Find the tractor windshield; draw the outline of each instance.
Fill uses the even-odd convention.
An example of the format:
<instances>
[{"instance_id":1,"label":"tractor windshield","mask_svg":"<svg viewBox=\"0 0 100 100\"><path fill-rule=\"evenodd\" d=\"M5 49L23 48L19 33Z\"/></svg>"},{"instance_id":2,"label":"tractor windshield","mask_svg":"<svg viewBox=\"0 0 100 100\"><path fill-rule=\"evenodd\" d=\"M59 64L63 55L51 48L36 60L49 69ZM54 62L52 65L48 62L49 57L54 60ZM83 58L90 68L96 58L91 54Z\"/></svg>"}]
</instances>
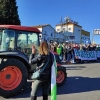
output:
<instances>
[{"instance_id":1,"label":"tractor windshield","mask_svg":"<svg viewBox=\"0 0 100 100\"><path fill-rule=\"evenodd\" d=\"M32 45L36 45L35 46L38 50L39 42L38 34L34 32L30 32L20 31L16 31L17 35L17 48L21 51L27 54L30 54L31 53L31 49Z\"/></svg>"},{"instance_id":2,"label":"tractor windshield","mask_svg":"<svg viewBox=\"0 0 100 100\"><path fill-rule=\"evenodd\" d=\"M11 49L14 49L15 43L15 32L12 30L0 30L0 51L7 51Z\"/></svg>"},{"instance_id":3,"label":"tractor windshield","mask_svg":"<svg viewBox=\"0 0 100 100\"><path fill-rule=\"evenodd\" d=\"M5 29L7 30L0 30L0 51L5 51L12 50L10 51L14 50L18 50L25 53L30 54L31 53L31 49L32 45L35 45L38 50L39 42L39 37L37 33L33 32L21 31L15 30L11 30Z\"/></svg>"}]
</instances>

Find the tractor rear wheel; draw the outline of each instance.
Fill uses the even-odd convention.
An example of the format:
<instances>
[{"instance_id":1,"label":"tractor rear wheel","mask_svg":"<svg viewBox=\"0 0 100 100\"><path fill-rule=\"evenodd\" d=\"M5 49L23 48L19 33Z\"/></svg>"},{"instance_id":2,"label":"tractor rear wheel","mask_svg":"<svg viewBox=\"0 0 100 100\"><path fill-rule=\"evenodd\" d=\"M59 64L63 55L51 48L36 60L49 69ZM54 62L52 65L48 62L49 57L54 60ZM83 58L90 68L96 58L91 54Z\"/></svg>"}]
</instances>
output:
<instances>
[{"instance_id":1,"label":"tractor rear wheel","mask_svg":"<svg viewBox=\"0 0 100 100\"><path fill-rule=\"evenodd\" d=\"M26 68L25 66L22 62L17 59L11 58L9 58L5 60L4 59L1 61L0 68L0 96L7 97L17 94L20 90L22 90L24 85L26 84L27 80L28 73Z\"/></svg>"},{"instance_id":2,"label":"tractor rear wheel","mask_svg":"<svg viewBox=\"0 0 100 100\"><path fill-rule=\"evenodd\" d=\"M57 77L56 78L57 86L60 86L64 84L66 80L67 77L66 68L61 66L57 66Z\"/></svg>"}]
</instances>

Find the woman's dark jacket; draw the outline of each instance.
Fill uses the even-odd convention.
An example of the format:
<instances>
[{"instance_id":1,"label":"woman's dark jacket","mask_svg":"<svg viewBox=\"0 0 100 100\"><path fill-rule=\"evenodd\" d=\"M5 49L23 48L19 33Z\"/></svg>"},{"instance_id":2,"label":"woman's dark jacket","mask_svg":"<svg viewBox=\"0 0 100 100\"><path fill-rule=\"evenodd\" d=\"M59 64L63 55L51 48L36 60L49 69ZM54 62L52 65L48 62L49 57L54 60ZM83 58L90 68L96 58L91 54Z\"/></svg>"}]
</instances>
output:
<instances>
[{"instance_id":1,"label":"woman's dark jacket","mask_svg":"<svg viewBox=\"0 0 100 100\"><path fill-rule=\"evenodd\" d=\"M52 59L53 56L51 52L50 51L49 55L44 55L38 54L35 58L35 55L33 54L30 55L29 60L29 64L37 64L36 70L41 69L44 67L47 62L48 62L48 63L44 70L39 79L43 80L41 79L46 80L50 80L51 78L51 68L53 61L53 57ZM48 61L49 59L49 63Z\"/></svg>"}]
</instances>

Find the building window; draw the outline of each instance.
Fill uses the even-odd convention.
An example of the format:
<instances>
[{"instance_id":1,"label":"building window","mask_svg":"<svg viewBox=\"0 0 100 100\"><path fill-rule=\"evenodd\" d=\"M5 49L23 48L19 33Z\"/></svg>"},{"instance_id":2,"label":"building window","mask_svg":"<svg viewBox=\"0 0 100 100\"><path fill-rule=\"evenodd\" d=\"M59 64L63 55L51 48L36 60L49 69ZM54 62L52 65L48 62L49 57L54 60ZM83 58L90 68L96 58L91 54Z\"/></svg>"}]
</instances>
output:
<instances>
[{"instance_id":1,"label":"building window","mask_svg":"<svg viewBox=\"0 0 100 100\"><path fill-rule=\"evenodd\" d=\"M59 31L59 29L56 30Z\"/></svg>"},{"instance_id":2,"label":"building window","mask_svg":"<svg viewBox=\"0 0 100 100\"><path fill-rule=\"evenodd\" d=\"M65 28L63 28L63 33L65 30Z\"/></svg>"},{"instance_id":3,"label":"building window","mask_svg":"<svg viewBox=\"0 0 100 100\"><path fill-rule=\"evenodd\" d=\"M41 34L40 36L39 34L39 38L42 38Z\"/></svg>"},{"instance_id":4,"label":"building window","mask_svg":"<svg viewBox=\"0 0 100 100\"><path fill-rule=\"evenodd\" d=\"M46 35L46 33L48 32L44 31L45 35Z\"/></svg>"},{"instance_id":5,"label":"building window","mask_svg":"<svg viewBox=\"0 0 100 100\"><path fill-rule=\"evenodd\" d=\"M71 28L68 28L68 30L71 30Z\"/></svg>"},{"instance_id":6,"label":"building window","mask_svg":"<svg viewBox=\"0 0 100 100\"><path fill-rule=\"evenodd\" d=\"M69 36L70 39L75 39L75 36Z\"/></svg>"}]
</instances>

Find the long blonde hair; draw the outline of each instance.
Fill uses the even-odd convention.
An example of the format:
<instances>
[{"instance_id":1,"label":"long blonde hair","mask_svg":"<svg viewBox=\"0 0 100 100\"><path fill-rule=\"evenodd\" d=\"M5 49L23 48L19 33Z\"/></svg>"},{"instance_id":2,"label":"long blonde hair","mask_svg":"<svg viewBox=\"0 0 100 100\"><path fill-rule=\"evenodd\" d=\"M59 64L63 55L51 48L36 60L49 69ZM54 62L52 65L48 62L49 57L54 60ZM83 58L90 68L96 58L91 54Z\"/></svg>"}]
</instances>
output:
<instances>
[{"instance_id":1,"label":"long blonde hair","mask_svg":"<svg viewBox=\"0 0 100 100\"><path fill-rule=\"evenodd\" d=\"M41 43L39 48L39 52L41 55L45 54L43 55L48 55L49 53L49 48L48 43L44 41L44 42Z\"/></svg>"}]
</instances>

